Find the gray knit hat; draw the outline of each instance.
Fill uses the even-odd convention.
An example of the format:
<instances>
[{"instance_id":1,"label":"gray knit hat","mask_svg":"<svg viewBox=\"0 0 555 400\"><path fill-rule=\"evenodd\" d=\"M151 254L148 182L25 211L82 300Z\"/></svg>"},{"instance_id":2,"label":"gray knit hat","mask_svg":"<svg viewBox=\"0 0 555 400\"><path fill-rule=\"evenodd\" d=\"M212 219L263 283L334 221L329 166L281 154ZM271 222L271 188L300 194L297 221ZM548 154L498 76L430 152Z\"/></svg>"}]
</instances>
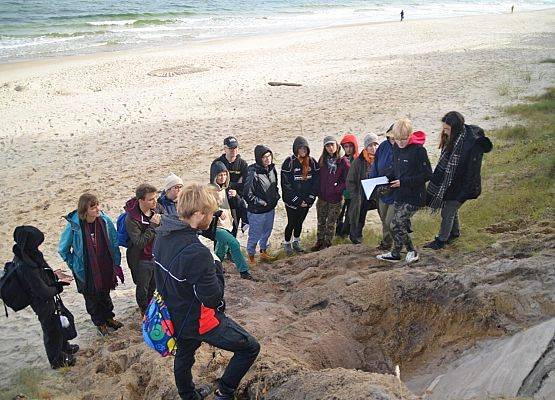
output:
<instances>
[{"instance_id":1,"label":"gray knit hat","mask_svg":"<svg viewBox=\"0 0 555 400\"><path fill-rule=\"evenodd\" d=\"M331 135L329 135L325 137L323 141L323 145L326 146L327 144L334 143L338 143L337 139L333 136Z\"/></svg>"},{"instance_id":2,"label":"gray knit hat","mask_svg":"<svg viewBox=\"0 0 555 400\"><path fill-rule=\"evenodd\" d=\"M179 177L173 173L170 173L170 175L166 177L164 184L164 190L167 191L171 189L173 187L177 185L183 185L183 180Z\"/></svg>"},{"instance_id":3,"label":"gray knit hat","mask_svg":"<svg viewBox=\"0 0 555 400\"><path fill-rule=\"evenodd\" d=\"M377 135L373 133L370 133L366 135L364 139L364 149L373 143L375 143L379 144L379 140Z\"/></svg>"}]
</instances>

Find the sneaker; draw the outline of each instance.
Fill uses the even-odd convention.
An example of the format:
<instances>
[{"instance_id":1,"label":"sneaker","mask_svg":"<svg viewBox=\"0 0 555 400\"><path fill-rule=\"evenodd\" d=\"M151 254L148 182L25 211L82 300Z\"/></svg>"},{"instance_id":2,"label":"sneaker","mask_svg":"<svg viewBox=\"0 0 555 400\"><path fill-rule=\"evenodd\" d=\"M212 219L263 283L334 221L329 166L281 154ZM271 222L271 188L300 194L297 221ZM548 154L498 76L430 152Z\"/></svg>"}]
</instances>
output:
<instances>
[{"instance_id":1,"label":"sneaker","mask_svg":"<svg viewBox=\"0 0 555 400\"><path fill-rule=\"evenodd\" d=\"M68 343L65 347L64 345L63 351L68 354L76 354L79 350L80 349L79 345L75 344L70 344Z\"/></svg>"},{"instance_id":2,"label":"sneaker","mask_svg":"<svg viewBox=\"0 0 555 400\"><path fill-rule=\"evenodd\" d=\"M433 241L423 246L425 248L433 250L439 250L444 248L446 243L445 241L440 240L436 237Z\"/></svg>"},{"instance_id":3,"label":"sneaker","mask_svg":"<svg viewBox=\"0 0 555 400\"><path fill-rule=\"evenodd\" d=\"M284 249L287 256L292 256L294 253L291 243L284 243Z\"/></svg>"},{"instance_id":4,"label":"sneaker","mask_svg":"<svg viewBox=\"0 0 555 400\"><path fill-rule=\"evenodd\" d=\"M251 266L255 266L256 264L256 260L254 255L248 254L248 261L250 265Z\"/></svg>"},{"instance_id":5,"label":"sneaker","mask_svg":"<svg viewBox=\"0 0 555 400\"><path fill-rule=\"evenodd\" d=\"M224 394L218 389L217 389L214 394L214 399L217 400L234 400L234 393L230 394Z\"/></svg>"},{"instance_id":6,"label":"sneaker","mask_svg":"<svg viewBox=\"0 0 555 400\"><path fill-rule=\"evenodd\" d=\"M312 246L310 250L313 252L319 251L320 250L326 247L322 241L317 241L314 246Z\"/></svg>"},{"instance_id":7,"label":"sneaker","mask_svg":"<svg viewBox=\"0 0 555 400\"><path fill-rule=\"evenodd\" d=\"M399 256L395 256L390 252L376 256L377 259L394 263L397 262L401 261L401 258L399 254Z\"/></svg>"},{"instance_id":8,"label":"sneaker","mask_svg":"<svg viewBox=\"0 0 555 400\"><path fill-rule=\"evenodd\" d=\"M419 256L417 252L415 251L408 251L405 259L406 263L411 263L415 262L419 260Z\"/></svg>"},{"instance_id":9,"label":"sneaker","mask_svg":"<svg viewBox=\"0 0 555 400\"><path fill-rule=\"evenodd\" d=\"M118 321L113 318L110 318L106 320L106 325L110 328L117 330L125 325L122 323Z\"/></svg>"},{"instance_id":10,"label":"sneaker","mask_svg":"<svg viewBox=\"0 0 555 400\"><path fill-rule=\"evenodd\" d=\"M456 240L460 237L460 233L458 234L450 234L449 238L448 238L446 243L449 244L450 244Z\"/></svg>"},{"instance_id":11,"label":"sneaker","mask_svg":"<svg viewBox=\"0 0 555 400\"><path fill-rule=\"evenodd\" d=\"M59 360L59 361L53 364L51 364L52 369L57 369L65 367L70 367L75 365L76 361L75 357L74 356L70 354L62 353L62 355Z\"/></svg>"},{"instance_id":12,"label":"sneaker","mask_svg":"<svg viewBox=\"0 0 555 400\"><path fill-rule=\"evenodd\" d=\"M241 272L240 275L242 279L250 280L254 280L253 276L251 275L249 271L243 271L245 272Z\"/></svg>"},{"instance_id":13,"label":"sneaker","mask_svg":"<svg viewBox=\"0 0 555 400\"><path fill-rule=\"evenodd\" d=\"M354 235L349 235L349 240L354 244L360 244L362 243L360 239L353 236Z\"/></svg>"},{"instance_id":14,"label":"sneaker","mask_svg":"<svg viewBox=\"0 0 555 400\"><path fill-rule=\"evenodd\" d=\"M391 249L392 245L393 244L389 244L386 242L381 242L379 246L377 248L378 250L389 251Z\"/></svg>"},{"instance_id":15,"label":"sneaker","mask_svg":"<svg viewBox=\"0 0 555 400\"><path fill-rule=\"evenodd\" d=\"M108 335L109 333L108 326L105 324L96 326L98 334L103 337Z\"/></svg>"},{"instance_id":16,"label":"sneaker","mask_svg":"<svg viewBox=\"0 0 555 400\"><path fill-rule=\"evenodd\" d=\"M301 245L299 240L294 240L292 243L292 247L295 252L300 253L306 252L305 251L304 249Z\"/></svg>"},{"instance_id":17,"label":"sneaker","mask_svg":"<svg viewBox=\"0 0 555 400\"><path fill-rule=\"evenodd\" d=\"M213 389L212 386L211 386L207 384L203 384L196 387L194 392L195 394L195 400L202 400L206 398L211 394Z\"/></svg>"},{"instance_id":18,"label":"sneaker","mask_svg":"<svg viewBox=\"0 0 555 400\"><path fill-rule=\"evenodd\" d=\"M265 262L271 262L276 260L277 259L275 256L271 256L267 251L268 250L260 250L260 259Z\"/></svg>"}]
</instances>

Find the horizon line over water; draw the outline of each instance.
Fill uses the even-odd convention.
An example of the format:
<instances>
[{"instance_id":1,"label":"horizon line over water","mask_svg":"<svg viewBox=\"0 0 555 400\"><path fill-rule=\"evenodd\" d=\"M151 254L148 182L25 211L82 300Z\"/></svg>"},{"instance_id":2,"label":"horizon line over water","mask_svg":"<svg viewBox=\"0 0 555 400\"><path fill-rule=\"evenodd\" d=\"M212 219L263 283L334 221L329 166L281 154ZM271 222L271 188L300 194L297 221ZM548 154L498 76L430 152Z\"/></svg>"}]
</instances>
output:
<instances>
[{"instance_id":1,"label":"horizon line over water","mask_svg":"<svg viewBox=\"0 0 555 400\"><path fill-rule=\"evenodd\" d=\"M360 23L400 21L399 13L403 8L406 20L501 13L509 13L511 6L515 4L515 12L531 11L555 7L555 0L497 1L466 0L462 1L416 0L373 1L355 0L190 0L186 1L170 0L14 0L0 0L0 63L57 56L93 53L163 45L172 45L194 40L203 40L283 32Z\"/></svg>"}]
</instances>

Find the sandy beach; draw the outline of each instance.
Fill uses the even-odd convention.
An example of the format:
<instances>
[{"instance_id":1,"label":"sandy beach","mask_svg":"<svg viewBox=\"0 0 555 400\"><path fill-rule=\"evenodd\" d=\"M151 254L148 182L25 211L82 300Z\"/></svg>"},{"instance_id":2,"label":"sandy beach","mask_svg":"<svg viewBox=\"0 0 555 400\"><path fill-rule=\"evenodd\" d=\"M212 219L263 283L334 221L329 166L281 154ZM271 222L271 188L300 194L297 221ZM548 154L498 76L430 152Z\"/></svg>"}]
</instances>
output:
<instances>
[{"instance_id":1,"label":"sandy beach","mask_svg":"<svg viewBox=\"0 0 555 400\"><path fill-rule=\"evenodd\" d=\"M252 163L254 145L267 144L273 149L278 167L289 154L294 137L302 133L310 142L312 156L319 157L324 135L355 133L361 142L368 131L382 135L395 118L410 116L416 128L429 133L426 146L433 164L436 160L440 117L449 110L459 110L469 122L490 129L504 125L508 121L499 115L499 109L555 84L554 64L540 62L555 55L555 9L528 13L357 25L272 35L203 42L189 42L178 46L23 62L0 65L0 160L3 165L0 184L6 190L0 211L4 218L0 231L0 255L3 261L11 260L12 230L20 224L34 224L47 234L43 250L52 267L66 268L57 254L57 243L65 222L61 217L75 208L78 196L87 189L97 193L106 212L115 219L137 185L145 181L160 187L170 171L182 176L185 182L208 182L210 162L221 153L223 138L231 134L239 139L241 156ZM2 386L15 368L30 364L47 368L38 321L29 309L9 316L10 324L1 324L0 373ZM85 343L93 331L81 298L73 286L63 292L67 304L77 316L81 335L78 342ZM134 287L127 269L127 283L117 289L114 298L117 313L134 307ZM280 203L272 237L273 249L281 246L285 217L284 206ZM301 87L270 87L268 81L300 82ZM303 228L310 231L316 226L316 212L312 209Z\"/></svg>"}]
</instances>

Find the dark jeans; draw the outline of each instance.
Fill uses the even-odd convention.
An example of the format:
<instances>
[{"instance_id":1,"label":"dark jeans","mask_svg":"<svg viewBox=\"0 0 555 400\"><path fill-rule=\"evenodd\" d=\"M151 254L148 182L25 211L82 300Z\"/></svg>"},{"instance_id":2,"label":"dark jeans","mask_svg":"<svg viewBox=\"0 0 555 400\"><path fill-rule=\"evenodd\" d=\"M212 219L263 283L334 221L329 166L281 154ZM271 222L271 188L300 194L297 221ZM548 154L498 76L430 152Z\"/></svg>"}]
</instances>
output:
<instances>
[{"instance_id":1,"label":"dark jeans","mask_svg":"<svg viewBox=\"0 0 555 400\"><path fill-rule=\"evenodd\" d=\"M43 333L43 339L46 352L49 361L51 365L57 364L63 356L63 349L67 348L68 344L64 337L60 320L58 315L55 314L55 303L53 298L46 301L36 300L31 303L31 307L38 317Z\"/></svg>"},{"instance_id":2,"label":"dark jeans","mask_svg":"<svg viewBox=\"0 0 555 400\"><path fill-rule=\"evenodd\" d=\"M106 324L107 319L113 318L115 315L113 312L114 307L111 299L109 291L107 292L103 292L91 294L83 294L85 301L86 310L89 314L94 325L98 326Z\"/></svg>"},{"instance_id":3,"label":"dark jeans","mask_svg":"<svg viewBox=\"0 0 555 400\"><path fill-rule=\"evenodd\" d=\"M292 234L293 234L295 238L299 238L302 232L302 226L307 215L309 211L309 207L299 207L296 209L291 208L286 206L287 220L287 224L285 230L285 241L290 242Z\"/></svg>"},{"instance_id":4,"label":"dark jeans","mask_svg":"<svg viewBox=\"0 0 555 400\"><path fill-rule=\"evenodd\" d=\"M136 286L136 300L139 307L144 314L156 288L154 273L155 264L153 260L140 260L136 267L130 267L133 281Z\"/></svg>"},{"instance_id":5,"label":"dark jeans","mask_svg":"<svg viewBox=\"0 0 555 400\"><path fill-rule=\"evenodd\" d=\"M366 221L367 213L371 208L372 203L366 199L365 193L363 190L362 193L361 206L358 220L356 223L352 223L350 228L352 232L351 235L356 238L362 238L362 232Z\"/></svg>"},{"instance_id":6,"label":"dark jeans","mask_svg":"<svg viewBox=\"0 0 555 400\"><path fill-rule=\"evenodd\" d=\"M458 236L460 235L460 228L458 215L458 211L462 204L457 201L446 201L443 206L441 213L441 218L442 218L438 239L444 242L448 240L451 235Z\"/></svg>"},{"instance_id":7,"label":"dark jeans","mask_svg":"<svg viewBox=\"0 0 555 400\"><path fill-rule=\"evenodd\" d=\"M191 369L195 361L195 353L202 343L205 342L215 347L234 353L218 384L221 393L232 394L237 388L241 380L253 364L260 350L260 346L256 339L231 319L225 317L217 327L199 338L180 338L177 342L177 352L174 362L174 373L177 389L182 400L196 400L195 391Z\"/></svg>"},{"instance_id":8,"label":"dark jeans","mask_svg":"<svg viewBox=\"0 0 555 400\"><path fill-rule=\"evenodd\" d=\"M336 235L341 236L346 236L350 234L350 224L348 216L349 209L351 200L346 198L342 207L341 212L338 218L336 228Z\"/></svg>"}]
</instances>

